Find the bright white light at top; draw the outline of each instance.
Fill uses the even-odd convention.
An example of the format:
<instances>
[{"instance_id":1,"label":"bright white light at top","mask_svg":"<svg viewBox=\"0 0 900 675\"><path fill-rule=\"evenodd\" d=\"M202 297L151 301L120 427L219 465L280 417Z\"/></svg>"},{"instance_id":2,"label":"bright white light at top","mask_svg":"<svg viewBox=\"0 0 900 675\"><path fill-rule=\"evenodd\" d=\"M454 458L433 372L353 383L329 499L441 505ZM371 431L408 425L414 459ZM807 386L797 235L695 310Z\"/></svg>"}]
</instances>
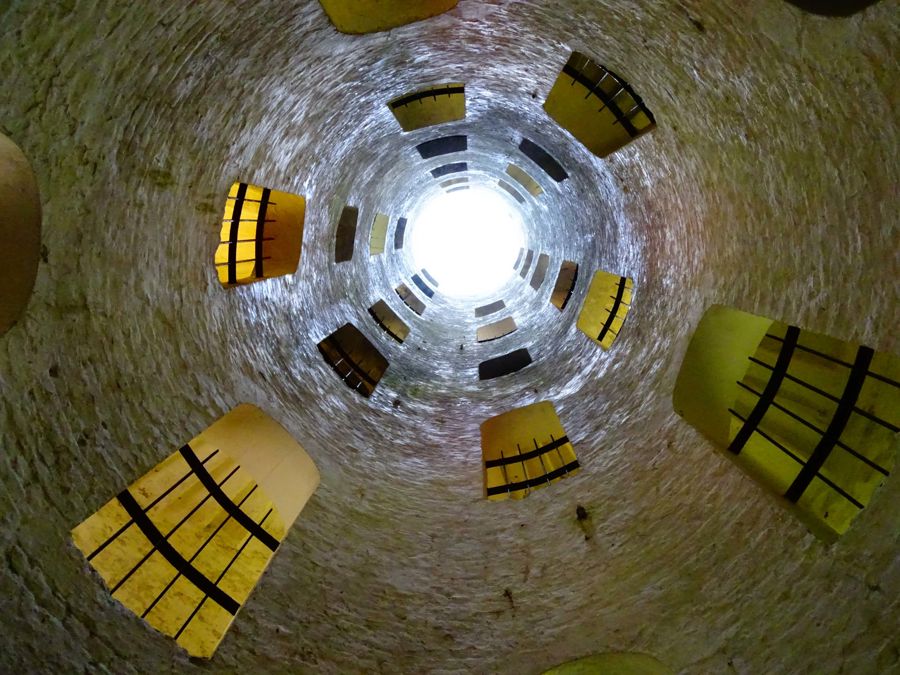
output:
<instances>
[{"instance_id":1,"label":"bright white light at top","mask_svg":"<svg viewBox=\"0 0 900 675\"><path fill-rule=\"evenodd\" d=\"M439 293L458 298L475 298L489 296L503 286L515 272L513 268L520 249L525 246L524 228L519 210L507 200L489 188L473 186L469 189L440 194L428 201L410 224L410 252L417 271L424 267L439 283Z\"/></svg>"}]
</instances>

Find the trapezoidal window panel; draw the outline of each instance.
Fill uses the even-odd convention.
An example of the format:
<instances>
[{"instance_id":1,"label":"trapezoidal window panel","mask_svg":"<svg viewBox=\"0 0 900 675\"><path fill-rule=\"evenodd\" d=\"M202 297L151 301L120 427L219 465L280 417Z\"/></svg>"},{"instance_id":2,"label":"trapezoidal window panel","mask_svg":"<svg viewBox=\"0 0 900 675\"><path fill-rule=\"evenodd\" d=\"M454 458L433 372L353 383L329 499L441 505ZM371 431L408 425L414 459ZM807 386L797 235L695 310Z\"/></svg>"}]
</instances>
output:
<instances>
[{"instance_id":1,"label":"trapezoidal window panel","mask_svg":"<svg viewBox=\"0 0 900 675\"><path fill-rule=\"evenodd\" d=\"M264 279L295 273L299 264L305 217L305 199L300 196L246 183L237 182L232 185L227 198L218 247L215 254L215 265L220 283L227 287L251 283Z\"/></svg>"},{"instance_id":2,"label":"trapezoidal window panel","mask_svg":"<svg viewBox=\"0 0 900 675\"><path fill-rule=\"evenodd\" d=\"M498 183L502 189L503 189L513 197L517 202L521 204L525 203L525 198L509 183L503 179L499 179Z\"/></svg>"},{"instance_id":3,"label":"trapezoidal window panel","mask_svg":"<svg viewBox=\"0 0 900 675\"><path fill-rule=\"evenodd\" d=\"M540 146L524 137L519 146L520 151L539 166L542 170L556 182L561 182L568 178L568 174L556 159Z\"/></svg>"},{"instance_id":4,"label":"trapezoidal window panel","mask_svg":"<svg viewBox=\"0 0 900 675\"><path fill-rule=\"evenodd\" d=\"M461 191L469 190L469 186L465 185L461 185L463 186L459 186L451 188L447 190L447 193L453 193Z\"/></svg>"},{"instance_id":5,"label":"trapezoidal window panel","mask_svg":"<svg viewBox=\"0 0 900 675\"><path fill-rule=\"evenodd\" d=\"M578 265L571 261L564 261L561 265L551 297L550 302L561 311L565 309L571 297L577 280L578 270Z\"/></svg>"},{"instance_id":6,"label":"trapezoidal window panel","mask_svg":"<svg viewBox=\"0 0 900 675\"><path fill-rule=\"evenodd\" d=\"M513 317L507 317L500 320L477 328L476 335L477 343L486 342L498 339L506 336L517 330L517 325Z\"/></svg>"},{"instance_id":7,"label":"trapezoidal window panel","mask_svg":"<svg viewBox=\"0 0 900 675\"><path fill-rule=\"evenodd\" d=\"M345 206L338 221L335 238L335 263L340 263L352 260L354 251L356 234L358 219L358 208L350 206Z\"/></svg>"},{"instance_id":8,"label":"trapezoidal window panel","mask_svg":"<svg viewBox=\"0 0 900 675\"><path fill-rule=\"evenodd\" d=\"M571 443L559 419L552 403L545 401L512 410L487 420L480 426L484 472L484 494L490 501L500 501L508 498L522 499L533 491L565 478L579 471L580 466Z\"/></svg>"},{"instance_id":9,"label":"trapezoidal window panel","mask_svg":"<svg viewBox=\"0 0 900 675\"><path fill-rule=\"evenodd\" d=\"M474 310L476 318L480 318L500 311L506 307L504 300L498 300L488 304L478 307Z\"/></svg>"},{"instance_id":10,"label":"trapezoidal window panel","mask_svg":"<svg viewBox=\"0 0 900 675\"><path fill-rule=\"evenodd\" d=\"M409 326L403 322L400 318L387 304L384 300L380 300L368 309L369 314L373 317L377 324L391 337L399 343L403 343L408 336L410 331Z\"/></svg>"},{"instance_id":11,"label":"trapezoidal window panel","mask_svg":"<svg viewBox=\"0 0 900 675\"><path fill-rule=\"evenodd\" d=\"M402 95L389 101L388 105L404 132L464 119L466 114L465 87L463 83L450 83L425 88Z\"/></svg>"},{"instance_id":12,"label":"trapezoidal window panel","mask_svg":"<svg viewBox=\"0 0 900 675\"><path fill-rule=\"evenodd\" d=\"M370 397L388 367L388 362L369 340L353 324L347 323L318 344L319 351L348 387L356 391L366 398Z\"/></svg>"},{"instance_id":13,"label":"trapezoidal window panel","mask_svg":"<svg viewBox=\"0 0 900 675\"><path fill-rule=\"evenodd\" d=\"M406 227L407 225L407 219L403 217L398 219L395 230L394 239L394 246L395 250L399 250L403 248L404 244Z\"/></svg>"},{"instance_id":14,"label":"trapezoidal window panel","mask_svg":"<svg viewBox=\"0 0 900 675\"><path fill-rule=\"evenodd\" d=\"M599 675L674 675L674 671L667 667L657 659L646 654L634 652L613 652L593 655L570 661L545 671L542 675L586 675L590 674Z\"/></svg>"},{"instance_id":15,"label":"trapezoidal window panel","mask_svg":"<svg viewBox=\"0 0 900 675\"><path fill-rule=\"evenodd\" d=\"M431 171L432 176L437 179L449 174L467 171L468 167L466 162L457 162L443 165L432 170Z\"/></svg>"},{"instance_id":16,"label":"trapezoidal window panel","mask_svg":"<svg viewBox=\"0 0 900 675\"><path fill-rule=\"evenodd\" d=\"M507 164L506 173L518 182L527 192L536 197L542 194L543 190L539 184L524 170L513 164Z\"/></svg>"},{"instance_id":17,"label":"trapezoidal window panel","mask_svg":"<svg viewBox=\"0 0 900 675\"><path fill-rule=\"evenodd\" d=\"M439 284L435 278L424 268L422 268L421 272L422 276L433 286L438 288Z\"/></svg>"},{"instance_id":18,"label":"trapezoidal window panel","mask_svg":"<svg viewBox=\"0 0 900 675\"><path fill-rule=\"evenodd\" d=\"M600 270L595 273L582 307L577 323L579 329L607 351L618 336L627 314L630 309L633 290L633 279Z\"/></svg>"},{"instance_id":19,"label":"trapezoidal window panel","mask_svg":"<svg viewBox=\"0 0 900 675\"><path fill-rule=\"evenodd\" d=\"M606 157L655 127L654 117L642 100L622 78L579 52L573 52L557 79L544 104L544 108L552 118L597 156Z\"/></svg>"},{"instance_id":20,"label":"trapezoidal window panel","mask_svg":"<svg viewBox=\"0 0 900 675\"><path fill-rule=\"evenodd\" d=\"M479 364L479 380L489 380L515 373L525 368L533 362L528 349L522 348L506 354L484 361Z\"/></svg>"},{"instance_id":21,"label":"trapezoidal window panel","mask_svg":"<svg viewBox=\"0 0 900 675\"><path fill-rule=\"evenodd\" d=\"M320 475L309 455L282 427L255 406L244 404L235 408L127 488L72 531L73 541L112 593L112 597L161 632L175 639L191 656L210 658L318 484Z\"/></svg>"},{"instance_id":22,"label":"trapezoidal window panel","mask_svg":"<svg viewBox=\"0 0 900 675\"><path fill-rule=\"evenodd\" d=\"M468 147L467 139L467 135L453 135L434 139L422 143L416 146L416 148L422 158L427 159L447 154L466 151Z\"/></svg>"},{"instance_id":23,"label":"trapezoidal window panel","mask_svg":"<svg viewBox=\"0 0 900 675\"><path fill-rule=\"evenodd\" d=\"M31 297L39 266L41 247L41 203L36 178L26 157L12 140L0 132L0 202L3 206L3 214L0 218L0 234L3 244L0 248L0 268L2 272L2 290L0 294L0 335L6 333L18 320L24 312Z\"/></svg>"},{"instance_id":24,"label":"trapezoidal window panel","mask_svg":"<svg viewBox=\"0 0 900 675\"><path fill-rule=\"evenodd\" d=\"M469 179L465 176L461 177L446 180L440 183L441 186L447 188L463 184L467 184Z\"/></svg>"},{"instance_id":25,"label":"trapezoidal window panel","mask_svg":"<svg viewBox=\"0 0 900 675\"><path fill-rule=\"evenodd\" d=\"M539 290L545 279L547 270L549 266L549 256L545 253L540 254L533 274L530 283L531 287L535 290Z\"/></svg>"},{"instance_id":26,"label":"trapezoidal window panel","mask_svg":"<svg viewBox=\"0 0 900 675\"><path fill-rule=\"evenodd\" d=\"M373 220L370 236L370 256L380 255L384 252L389 221L388 216L384 214L378 213Z\"/></svg>"},{"instance_id":27,"label":"trapezoidal window panel","mask_svg":"<svg viewBox=\"0 0 900 675\"><path fill-rule=\"evenodd\" d=\"M526 254L522 267L520 271L520 278L525 279L530 269L534 256L534 251L529 249Z\"/></svg>"},{"instance_id":28,"label":"trapezoidal window panel","mask_svg":"<svg viewBox=\"0 0 900 675\"><path fill-rule=\"evenodd\" d=\"M458 0L417 0L413 3L406 0L319 0L322 6L332 23L340 32L350 34L364 34L385 31L401 26L433 17L448 11L457 5Z\"/></svg>"},{"instance_id":29,"label":"trapezoidal window panel","mask_svg":"<svg viewBox=\"0 0 900 675\"><path fill-rule=\"evenodd\" d=\"M724 306L714 305L705 313L690 342L675 385L672 404L676 412L710 440L749 475L773 492L819 537L831 541L846 531L894 467L896 438L900 427L900 361L897 357Z\"/></svg>"},{"instance_id":30,"label":"trapezoidal window panel","mask_svg":"<svg viewBox=\"0 0 900 675\"><path fill-rule=\"evenodd\" d=\"M424 312L426 308L425 303L419 298L404 284L400 284L394 290L407 307L417 314L421 316Z\"/></svg>"},{"instance_id":31,"label":"trapezoidal window panel","mask_svg":"<svg viewBox=\"0 0 900 675\"><path fill-rule=\"evenodd\" d=\"M521 247L514 265L514 269L516 269L517 270L523 259L525 254L525 249Z\"/></svg>"},{"instance_id":32,"label":"trapezoidal window panel","mask_svg":"<svg viewBox=\"0 0 900 675\"><path fill-rule=\"evenodd\" d=\"M415 274L411 277L413 282L427 297L431 298L434 296L434 292L422 279L419 275Z\"/></svg>"}]
</instances>

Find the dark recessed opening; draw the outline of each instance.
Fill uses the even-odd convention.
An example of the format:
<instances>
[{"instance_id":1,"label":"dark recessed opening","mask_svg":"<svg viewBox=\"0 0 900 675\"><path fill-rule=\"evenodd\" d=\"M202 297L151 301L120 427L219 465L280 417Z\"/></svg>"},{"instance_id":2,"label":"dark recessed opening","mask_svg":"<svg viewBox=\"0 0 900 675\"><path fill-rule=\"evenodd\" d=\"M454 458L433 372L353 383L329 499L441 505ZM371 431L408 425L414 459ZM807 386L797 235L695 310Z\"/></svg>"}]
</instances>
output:
<instances>
[{"instance_id":1,"label":"dark recessed opening","mask_svg":"<svg viewBox=\"0 0 900 675\"><path fill-rule=\"evenodd\" d=\"M520 144L519 149L549 175L555 182L560 182L568 178L568 174L558 162L547 152L535 143L527 139L523 139Z\"/></svg>"},{"instance_id":2,"label":"dark recessed opening","mask_svg":"<svg viewBox=\"0 0 900 675\"><path fill-rule=\"evenodd\" d=\"M388 366L388 362L367 338L353 324L347 323L318 344L319 351L347 386L368 398L373 392Z\"/></svg>"},{"instance_id":3,"label":"dark recessed opening","mask_svg":"<svg viewBox=\"0 0 900 675\"><path fill-rule=\"evenodd\" d=\"M394 246L395 250L399 250L403 248L404 245L405 231L407 224L407 219L403 217L398 219L395 231L394 242Z\"/></svg>"},{"instance_id":4,"label":"dark recessed opening","mask_svg":"<svg viewBox=\"0 0 900 675\"><path fill-rule=\"evenodd\" d=\"M514 373L524 368L532 363L531 355L527 349L523 348L495 358L487 360L479 364L479 380L488 380Z\"/></svg>"},{"instance_id":5,"label":"dark recessed opening","mask_svg":"<svg viewBox=\"0 0 900 675\"><path fill-rule=\"evenodd\" d=\"M409 327L403 322L400 318L387 304L384 300L380 300L367 310L369 313L386 333L395 340L400 343L404 342L410 331Z\"/></svg>"},{"instance_id":6,"label":"dark recessed opening","mask_svg":"<svg viewBox=\"0 0 900 675\"><path fill-rule=\"evenodd\" d=\"M422 315L426 308L425 303L413 293L409 287L404 284L401 284L396 287L395 291L407 307L417 314Z\"/></svg>"},{"instance_id":7,"label":"dark recessed opening","mask_svg":"<svg viewBox=\"0 0 900 675\"><path fill-rule=\"evenodd\" d=\"M422 158L427 159L438 156L467 150L467 136L463 135L452 135L427 141L416 146L416 148Z\"/></svg>"},{"instance_id":8,"label":"dark recessed opening","mask_svg":"<svg viewBox=\"0 0 900 675\"><path fill-rule=\"evenodd\" d=\"M431 173L435 179L447 175L459 172L466 171L468 167L466 162L458 162L454 163L446 164L432 170Z\"/></svg>"},{"instance_id":9,"label":"dark recessed opening","mask_svg":"<svg viewBox=\"0 0 900 675\"><path fill-rule=\"evenodd\" d=\"M534 251L529 249L526 255L525 260L520 271L520 278L525 279L531 266L534 256Z\"/></svg>"},{"instance_id":10,"label":"dark recessed opening","mask_svg":"<svg viewBox=\"0 0 900 675\"><path fill-rule=\"evenodd\" d=\"M534 290L539 290L545 280L546 274L549 264L549 256L543 253L539 255L530 284Z\"/></svg>"},{"instance_id":11,"label":"dark recessed opening","mask_svg":"<svg viewBox=\"0 0 900 675\"><path fill-rule=\"evenodd\" d=\"M427 297L431 298L434 296L434 292L422 279L419 275L415 274L411 276L413 282Z\"/></svg>"},{"instance_id":12,"label":"dark recessed opening","mask_svg":"<svg viewBox=\"0 0 900 675\"><path fill-rule=\"evenodd\" d=\"M355 207L345 206L341 214L337 227L335 249L335 263L350 261L353 256L358 217L358 209Z\"/></svg>"},{"instance_id":13,"label":"dark recessed opening","mask_svg":"<svg viewBox=\"0 0 900 675\"><path fill-rule=\"evenodd\" d=\"M497 301L475 308L475 316L479 318L498 312L506 307L504 300L497 300Z\"/></svg>"}]
</instances>

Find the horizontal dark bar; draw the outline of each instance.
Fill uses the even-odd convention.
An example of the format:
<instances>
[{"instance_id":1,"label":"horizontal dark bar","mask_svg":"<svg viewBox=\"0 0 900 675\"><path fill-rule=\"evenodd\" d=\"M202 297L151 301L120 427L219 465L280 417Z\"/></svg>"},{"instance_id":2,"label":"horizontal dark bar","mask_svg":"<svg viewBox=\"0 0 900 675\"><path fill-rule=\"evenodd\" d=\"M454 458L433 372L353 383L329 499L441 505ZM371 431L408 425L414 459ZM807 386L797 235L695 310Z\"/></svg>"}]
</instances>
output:
<instances>
[{"instance_id":1,"label":"horizontal dark bar","mask_svg":"<svg viewBox=\"0 0 900 675\"><path fill-rule=\"evenodd\" d=\"M517 455L508 456L497 459L485 461L485 468L490 468L523 462L547 453L569 443L568 436L564 436L559 439L553 440L552 442L528 452Z\"/></svg>"},{"instance_id":2,"label":"horizontal dark bar","mask_svg":"<svg viewBox=\"0 0 900 675\"><path fill-rule=\"evenodd\" d=\"M467 150L467 135L454 135L438 138L424 142L416 146L416 148L422 158L427 159L438 156Z\"/></svg>"},{"instance_id":3,"label":"horizontal dark bar","mask_svg":"<svg viewBox=\"0 0 900 675\"><path fill-rule=\"evenodd\" d=\"M122 506L154 548L165 558L167 562L196 587L231 614L235 615L241 606L237 601L218 587L209 579L192 565L169 543L151 520L144 512L130 492L126 489L117 495L117 499Z\"/></svg>"},{"instance_id":4,"label":"horizontal dark bar","mask_svg":"<svg viewBox=\"0 0 900 675\"><path fill-rule=\"evenodd\" d=\"M553 179L557 182L561 182L567 179L568 175L564 168L545 150L529 139L523 138L519 146L520 150L533 161Z\"/></svg>"},{"instance_id":5,"label":"horizontal dark bar","mask_svg":"<svg viewBox=\"0 0 900 675\"><path fill-rule=\"evenodd\" d=\"M487 495L491 496L539 486L580 468L580 463L576 460L568 464L542 476L518 482L500 486L491 487L487 489Z\"/></svg>"},{"instance_id":6,"label":"horizontal dark bar","mask_svg":"<svg viewBox=\"0 0 900 675\"><path fill-rule=\"evenodd\" d=\"M262 528L230 499L219 486L196 455L188 443L181 447L180 452L200 481L210 493L215 501L237 522L272 551L277 550L279 543L277 539Z\"/></svg>"},{"instance_id":7,"label":"horizontal dark bar","mask_svg":"<svg viewBox=\"0 0 900 675\"><path fill-rule=\"evenodd\" d=\"M444 95L464 94L465 90L464 86L449 86L411 93L395 100L390 103L391 109L396 109L427 98L433 98Z\"/></svg>"},{"instance_id":8,"label":"horizontal dark bar","mask_svg":"<svg viewBox=\"0 0 900 675\"><path fill-rule=\"evenodd\" d=\"M423 281L419 275L415 274L411 277L413 282L427 297L432 298L434 295L434 291Z\"/></svg>"},{"instance_id":9,"label":"horizontal dark bar","mask_svg":"<svg viewBox=\"0 0 900 675\"><path fill-rule=\"evenodd\" d=\"M253 258L252 259L236 260L231 260L227 262L221 263L216 263L215 266L217 267L221 266L234 265L246 263L256 263L261 259ZM266 256L260 260L266 260L271 259L271 256ZM233 281L229 283L234 283Z\"/></svg>"},{"instance_id":10,"label":"horizontal dark bar","mask_svg":"<svg viewBox=\"0 0 900 675\"><path fill-rule=\"evenodd\" d=\"M438 178L447 175L468 170L467 162L457 162L443 165L432 170L431 173L434 178Z\"/></svg>"},{"instance_id":11,"label":"horizontal dark bar","mask_svg":"<svg viewBox=\"0 0 900 675\"><path fill-rule=\"evenodd\" d=\"M514 373L524 368L532 363L531 355L527 349L523 348L501 356L496 357L485 361L479 364L479 380L488 380Z\"/></svg>"},{"instance_id":12,"label":"horizontal dark bar","mask_svg":"<svg viewBox=\"0 0 900 675\"><path fill-rule=\"evenodd\" d=\"M402 249L404 244L405 231L407 224L407 219L402 217L398 219L395 231L394 240L394 246L395 250Z\"/></svg>"},{"instance_id":13,"label":"horizontal dark bar","mask_svg":"<svg viewBox=\"0 0 900 675\"><path fill-rule=\"evenodd\" d=\"M479 318L486 316L499 311L505 308L505 302L502 300L498 300L489 304L478 307L475 310L475 316Z\"/></svg>"}]
</instances>

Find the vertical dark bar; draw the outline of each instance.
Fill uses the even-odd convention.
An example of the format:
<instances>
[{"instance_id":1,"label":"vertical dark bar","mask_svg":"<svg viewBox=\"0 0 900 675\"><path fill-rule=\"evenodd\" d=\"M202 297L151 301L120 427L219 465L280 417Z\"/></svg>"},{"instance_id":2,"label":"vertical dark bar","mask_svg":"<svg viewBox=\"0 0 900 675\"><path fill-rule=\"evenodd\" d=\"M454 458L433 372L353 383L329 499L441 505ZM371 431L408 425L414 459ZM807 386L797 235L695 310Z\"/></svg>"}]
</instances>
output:
<instances>
[{"instance_id":1,"label":"vertical dark bar","mask_svg":"<svg viewBox=\"0 0 900 675\"><path fill-rule=\"evenodd\" d=\"M264 278L263 263L264 258L263 253L264 229L266 216L271 190L268 188L264 188L260 202L259 213L257 221L256 242L255 254L256 260L256 279Z\"/></svg>"},{"instance_id":2,"label":"vertical dark bar","mask_svg":"<svg viewBox=\"0 0 900 675\"><path fill-rule=\"evenodd\" d=\"M229 240L228 271L228 283L232 284L236 283L236 268L237 250L242 209L247 189L247 183L240 183L234 202Z\"/></svg>"}]
</instances>

